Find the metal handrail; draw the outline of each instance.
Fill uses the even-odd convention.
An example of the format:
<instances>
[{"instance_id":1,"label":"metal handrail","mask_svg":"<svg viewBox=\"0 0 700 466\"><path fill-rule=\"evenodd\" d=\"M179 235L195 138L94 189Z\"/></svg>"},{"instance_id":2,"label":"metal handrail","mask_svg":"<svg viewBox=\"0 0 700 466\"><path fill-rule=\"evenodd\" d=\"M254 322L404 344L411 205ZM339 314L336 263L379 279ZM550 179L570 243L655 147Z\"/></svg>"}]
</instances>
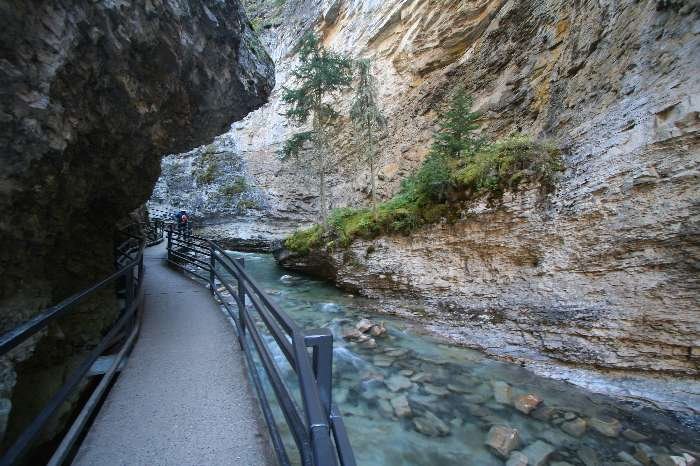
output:
<instances>
[{"instance_id":1,"label":"metal handrail","mask_svg":"<svg viewBox=\"0 0 700 466\"><path fill-rule=\"evenodd\" d=\"M261 381L261 375L255 362L253 350L256 352L294 439L303 466L356 466L354 455L341 415L332 400L332 370L333 338L329 329L304 330L269 298L247 271L243 259L232 259L218 244L205 238L176 231L170 226L167 231L168 261L207 282L213 295L219 299L234 322L239 343L244 352L276 455L280 464L286 466L291 464ZM297 377L302 403L301 409L283 379L282 374L263 339L246 304L246 299L251 303L250 308L255 310ZM235 310L217 288L217 280L235 300ZM223 271L227 272L236 282L223 275ZM308 348L313 350L309 356Z\"/></svg>"},{"instance_id":2,"label":"metal handrail","mask_svg":"<svg viewBox=\"0 0 700 466\"><path fill-rule=\"evenodd\" d=\"M86 424L117 372L117 369L131 349L140 328L140 317L143 301L143 251L147 244L158 239L151 236L141 239L134 245L134 235L124 231L123 233L130 238L115 248L117 255L115 263L120 264L122 258L126 258L127 262L119 266L116 272L39 313L35 317L0 336L0 358L63 315L70 311L87 297L111 284L117 283L124 277L123 289L117 291L117 295L122 294L124 298L124 305L117 320L78 367L71 372L66 381L12 444L0 459L0 466L8 466L16 464L24 455L47 423L67 399L76 391L94 363L114 342L123 331L130 327L129 335L112 364L83 407L52 456L49 465L56 466L62 464L68 457L73 447L82 434ZM160 234L162 242L163 229L153 225L153 236Z\"/></svg>"}]
</instances>

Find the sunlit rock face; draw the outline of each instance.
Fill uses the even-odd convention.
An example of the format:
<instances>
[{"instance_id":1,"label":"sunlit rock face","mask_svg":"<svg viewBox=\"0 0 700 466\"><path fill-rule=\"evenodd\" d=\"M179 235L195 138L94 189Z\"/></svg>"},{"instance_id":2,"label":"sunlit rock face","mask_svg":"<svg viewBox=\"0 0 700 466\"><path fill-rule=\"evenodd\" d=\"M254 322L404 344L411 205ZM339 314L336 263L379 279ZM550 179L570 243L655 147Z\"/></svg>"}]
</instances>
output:
<instances>
[{"instance_id":1,"label":"sunlit rock face","mask_svg":"<svg viewBox=\"0 0 700 466\"><path fill-rule=\"evenodd\" d=\"M0 233L3 239L0 258L3 274L0 286L0 331L5 331L29 317L40 308L63 298L113 270L113 230L117 221L146 201L160 172L160 156L204 143L265 102L274 84L273 64L255 36L238 0L163 0L86 2L2 0L0 6L0 142L3 169L0 173ZM62 376L61 358L94 339L113 316L112 304L99 300L86 308L39 344L53 357L38 356L28 359L31 349L16 357L33 375L24 381L6 370L0 390L0 398L7 399L16 382L15 405L25 383L54 385ZM69 338L61 345L48 342ZM11 418L11 426L20 422Z\"/></svg>"},{"instance_id":2,"label":"sunlit rock face","mask_svg":"<svg viewBox=\"0 0 700 466\"><path fill-rule=\"evenodd\" d=\"M265 15L263 39L277 63L277 82L285 85L296 59L293 46L304 31L314 28L329 46L354 56L373 57L390 130L382 145L379 191L385 198L396 192L400 182L420 164L429 148L438 112L445 107L449 93L461 85L473 94L485 135L494 139L517 131L550 140L564 149L566 169L554 194L542 200L532 191L506 198L501 206L474 205L457 224L431 226L409 237L390 237L354 243L349 250L312 256L313 261L288 256L285 265L326 274L342 285L372 296L410 296L425 300L427 308L413 314L428 318L437 332L467 344L511 357L539 358L544 355L561 361L618 369L698 375L700 351L700 307L698 301L698 197L700 61L700 12L695 4L686 2L637 1L594 2L478 0L470 1L340 1L288 1L280 21ZM261 190L267 190L270 215L285 218L292 209L308 223L316 219L316 185L293 166L279 162L275 152L294 129L283 120L279 86L268 104L233 127L240 153ZM369 200L367 170L354 168L355 151L348 128L337 135L336 148L348 158L331 180L333 206L361 205ZM350 93L340 103L347 109Z\"/></svg>"}]
</instances>

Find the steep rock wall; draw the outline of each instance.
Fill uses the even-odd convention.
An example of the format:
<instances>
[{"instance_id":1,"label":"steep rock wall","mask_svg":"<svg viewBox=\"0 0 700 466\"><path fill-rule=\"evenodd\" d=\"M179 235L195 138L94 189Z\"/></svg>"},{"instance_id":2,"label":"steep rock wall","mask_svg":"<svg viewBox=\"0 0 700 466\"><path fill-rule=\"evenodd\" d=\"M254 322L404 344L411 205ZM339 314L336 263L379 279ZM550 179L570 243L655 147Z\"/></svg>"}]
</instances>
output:
<instances>
[{"instance_id":1,"label":"steep rock wall","mask_svg":"<svg viewBox=\"0 0 700 466\"><path fill-rule=\"evenodd\" d=\"M507 200L499 207L473 206L456 225L435 225L407 238L393 237L354 244L349 251L321 252L309 258L287 257L286 265L329 276L342 285L373 296L407 295L424 300L428 307L417 313L435 324L436 331L495 353L533 358L544 353L561 361L595 366L697 375L700 320L698 297L698 198L700 59L700 14L696 3L667 1L453 0L332 0L289 0L281 10L265 7L270 2L250 0L261 13L262 39L275 60L278 85L267 104L234 126L230 132L249 175L267 197L265 216L269 225L279 221L304 225L316 220L318 198L314 181L292 164L281 163L276 154L284 140L295 131L281 115L280 86L293 84L288 74L296 62L294 46L304 32L314 28L328 46L352 56L373 58L389 128L381 149L379 192L384 199L395 193L401 180L421 163L431 142L437 115L456 86L464 86L473 94L485 136L496 138L517 131L549 139L564 150L566 167L555 194L542 201L532 191ZM347 158L330 180L332 208L368 202L368 170L356 166L352 139L346 126L335 139L336 149ZM232 219L229 227L220 224L218 234L236 236L247 219ZM279 236L284 230L268 227L269 237ZM346 111L350 93L340 101Z\"/></svg>"},{"instance_id":2,"label":"steep rock wall","mask_svg":"<svg viewBox=\"0 0 700 466\"><path fill-rule=\"evenodd\" d=\"M160 172L160 155L203 143L263 103L274 85L272 62L262 48L237 0L167 0L86 2L3 0L0 4L0 136L3 169L0 175L0 233L3 239L0 256L3 278L0 287L0 331L7 331L43 307L56 302L110 272L113 266L112 233L118 220L146 201ZM113 296L104 296L92 301L43 336L35 352L36 342L2 362L0 435L12 405L11 429L19 428L63 378L67 360L93 341L114 316Z\"/></svg>"},{"instance_id":3,"label":"steep rock wall","mask_svg":"<svg viewBox=\"0 0 700 466\"><path fill-rule=\"evenodd\" d=\"M424 299L429 307L422 312L440 333L495 353L533 357L543 353L562 361L598 366L698 375L700 314L698 276L698 188L700 84L697 73L700 23L694 6L656 2L576 2L539 1L427 2L384 2L373 15L363 14L364 2L341 2L331 26L322 20L319 24L329 44L355 44L357 53L375 57L390 123L389 134L383 145L380 185L387 195L424 158L437 112L449 91L461 84L474 93L487 136L498 137L515 130L550 139L566 151L566 168L555 194L542 201L532 192L507 200L499 207L474 206L456 224L431 226L411 236L357 242L347 251L336 251L307 259L287 258L286 265L329 273L340 284L369 295L410 295ZM363 192L338 183L334 194L341 204L362 201ZM340 136L340 150L352 151L348 137ZM249 116L247 121L263 116L262 111ZM353 181L366 188L365 177ZM255 155L264 157L264 146Z\"/></svg>"}]
</instances>

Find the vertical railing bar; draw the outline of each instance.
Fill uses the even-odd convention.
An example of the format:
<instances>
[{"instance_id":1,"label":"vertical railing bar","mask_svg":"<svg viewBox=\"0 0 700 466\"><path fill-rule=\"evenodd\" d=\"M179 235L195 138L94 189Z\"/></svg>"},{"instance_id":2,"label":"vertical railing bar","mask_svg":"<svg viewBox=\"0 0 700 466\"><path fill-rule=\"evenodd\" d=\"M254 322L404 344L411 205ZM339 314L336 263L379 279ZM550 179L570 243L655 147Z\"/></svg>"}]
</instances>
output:
<instances>
[{"instance_id":1,"label":"vertical railing bar","mask_svg":"<svg viewBox=\"0 0 700 466\"><path fill-rule=\"evenodd\" d=\"M290 427L302 457L304 465L312 465L311 459L307 451L309 438L308 433L303 431L304 424L298 412L295 408L294 402L286 386L282 381L280 375L255 326L247 312L244 311L243 316L249 329L247 333L250 336L274 390L288 424Z\"/></svg>"}]
</instances>

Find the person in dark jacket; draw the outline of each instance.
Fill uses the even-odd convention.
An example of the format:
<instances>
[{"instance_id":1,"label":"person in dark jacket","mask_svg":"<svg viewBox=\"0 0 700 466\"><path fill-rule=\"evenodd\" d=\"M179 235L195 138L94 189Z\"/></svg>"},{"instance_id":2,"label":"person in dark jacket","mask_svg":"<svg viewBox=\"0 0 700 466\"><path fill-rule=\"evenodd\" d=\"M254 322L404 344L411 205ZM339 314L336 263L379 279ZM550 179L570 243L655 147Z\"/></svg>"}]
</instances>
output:
<instances>
[{"instance_id":1,"label":"person in dark jacket","mask_svg":"<svg viewBox=\"0 0 700 466\"><path fill-rule=\"evenodd\" d=\"M188 228L189 216L186 211L182 210L175 215L178 228L178 232L181 234L187 234Z\"/></svg>"}]
</instances>

